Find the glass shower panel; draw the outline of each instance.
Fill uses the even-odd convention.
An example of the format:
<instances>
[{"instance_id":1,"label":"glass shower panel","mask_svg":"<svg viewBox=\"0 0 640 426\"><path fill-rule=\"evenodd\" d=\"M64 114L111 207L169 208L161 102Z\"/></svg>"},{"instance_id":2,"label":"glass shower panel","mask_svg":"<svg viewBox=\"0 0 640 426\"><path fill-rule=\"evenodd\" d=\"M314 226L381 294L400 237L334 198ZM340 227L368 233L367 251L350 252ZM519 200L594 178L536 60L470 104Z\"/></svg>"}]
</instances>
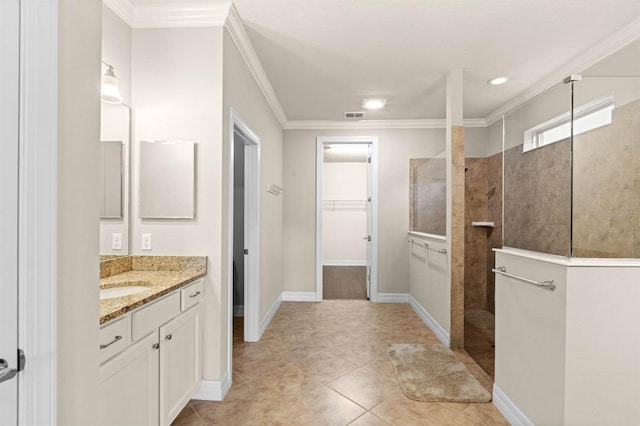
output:
<instances>
[{"instance_id":1,"label":"glass shower panel","mask_svg":"<svg viewBox=\"0 0 640 426\"><path fill-rule=\"evenodd\" d=\"M571 164L570 131L571 84L558 84L508 114L504 116L503 161L503 200L503 246L563 256L570 256L571 218Z\"/></svg>"},{"instance_id":2,"label":"glass shower panel","mask_svg":"<svg viewBox=\"0 0 640 426\"><path fill-rule=\"evenodd\" d=\"M435 158L410 159L410 186L411 200L410 213L410 229L413 231L437 235L446 235L446 161L443 154Z\"/></svg>"},{"instance_id":3,"label":"glass shower panel","mask_svg":"<svg viewBox=\"0 0 640 426\"><path fill-rule=\"evenodd\" d=\"M608 122L604 121L601 125L581 133L575 132L574 138L573 217L573 230L572 241L574 257L605 258L640 258L640 68L639 56L629 57L629 63L634 63L636 69L622 68L617 70L618 77L588 76L593 71L585 72L583 80L574 84L574 103L576 112L584 105L600 105L600 109L609 103Z\"/></svg>"}]
</instances>

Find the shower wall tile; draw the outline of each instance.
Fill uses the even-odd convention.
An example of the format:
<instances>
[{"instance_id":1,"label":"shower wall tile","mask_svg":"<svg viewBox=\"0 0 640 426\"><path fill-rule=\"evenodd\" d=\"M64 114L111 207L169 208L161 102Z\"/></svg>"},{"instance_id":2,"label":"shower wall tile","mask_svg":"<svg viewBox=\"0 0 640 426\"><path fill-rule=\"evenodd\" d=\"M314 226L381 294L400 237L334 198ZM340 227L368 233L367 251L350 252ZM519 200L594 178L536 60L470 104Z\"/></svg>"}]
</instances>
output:
<instances>
[{"instance_id":1,"label":"shower wall tile","mask_svg":"<svg viewBox=\"0 0 640 426\"><path fill-rule=\"evenodd\" d=\"M521 144L504 152L504 245L512 247L547 253L568 256L569 252L570 214L571 205L570 194L570 141L566 140L523 153ZM492 207L493 214L497 214L496 208Z\"/></svg>"},{"instance_id":2,"label":"shower wall tile","mask_svg":"<svg viewBox=\"0 0 640 426\"><path fill-rule=\"evenodd\" d=\"M452 184L452 205L451 224L452 228L451 235L451 265L452 270L451 285L451 310L450 345L451 349L464 348L464 303L465 281L465 239L464 235L465 217L465 184ZM465 165L464 150L464 127L460 126L451 127L452 137L451 147L452 177L453 181L464 181L464 169Z\"/></svg>"},{"instance_id":3,"label":"shower wall tile","mask_svg":"<svg viewBox=\"0 0 640 426\"><path fill-rule=\"evenodd\" d=\"M578 257L628 258L640 258L640 164L640 99L614 109L611 124L574 137L574 213L573 256Z\"/></svg>"},{"instance_id":4,"label":"shower wall tile","mask_svg":"<svg viewBox=\"0 0 640 426\"><path fill-rule=\"evenodd\" d=\"M466 170L465 177L465 218L464 222L465 238L465 258L464 281L465 285L464 298L464 307L468 310L485 310L487 305L487 276L486 272L487 256L487 228L471 227L471 221L485 221L487 214L487 158L466 158L465 163Z\"/></svg>"}]
</instances>

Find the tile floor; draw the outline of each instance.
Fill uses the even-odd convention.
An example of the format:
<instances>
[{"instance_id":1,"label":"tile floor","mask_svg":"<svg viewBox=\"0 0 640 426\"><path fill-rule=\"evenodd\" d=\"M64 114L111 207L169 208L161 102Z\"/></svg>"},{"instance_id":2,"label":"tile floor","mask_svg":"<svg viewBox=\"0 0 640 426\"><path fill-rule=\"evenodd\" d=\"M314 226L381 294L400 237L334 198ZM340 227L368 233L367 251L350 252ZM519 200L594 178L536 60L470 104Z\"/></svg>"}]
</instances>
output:
<instances>
[{"instance_id":1,"label":"tile floor","mask_svg":"<svg viewBox=\"0 0 640 426\"><path fill-rule=\"evenodd\" d=\"M233 425L418 425L509 425L492 403L481 404L416 402L405 398L400 390L386 352L389 343L414 343L439 344L438 340L407 304L379 304L351 300L314 303L284 302L260 341L256 343L244 343L241 336L241 322L237 327L239 332L234 334L233 385L222 402L192 400L174 422L174 426ZM488 390L492 385L491 378L463 351L458 356Z\"/></svg>"},{"instance_id":2,"label":"tile floor","mask_svg":"<svg viewBox=\"0 0 640 426\"><path fill-rule=\"evenodd\" d=\"M465 350L487 373L493 380L495 365L495 318L492 313L484 310L465 310L465 329L464 344Z\"/></svg>"}]
</instances>

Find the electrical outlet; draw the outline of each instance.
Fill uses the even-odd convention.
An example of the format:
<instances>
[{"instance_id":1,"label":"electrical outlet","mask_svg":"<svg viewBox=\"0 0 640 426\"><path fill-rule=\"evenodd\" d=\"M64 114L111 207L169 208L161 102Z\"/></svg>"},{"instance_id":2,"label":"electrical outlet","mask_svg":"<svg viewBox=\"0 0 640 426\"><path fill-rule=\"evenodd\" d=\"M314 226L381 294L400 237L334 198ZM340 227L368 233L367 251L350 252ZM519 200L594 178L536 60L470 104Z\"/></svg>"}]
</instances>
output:
<instances>
[{"instance_id":1,"label":"electrical outlet","mask_svg":"<svg viewBox=\"0 0 640 426\"><path fill-rule=\"evenodd\" d=\"M113 233L112 236L112 249L115 250L121 250L122 248L122 234L120 233Z\"/></svg>"},{"instance_id":2,"label":"electrical outlet","mask_svg":"<svg viewBox=\"0 0 640 426\"><path fill-rule=\"evenodd\" d=\"M141 249L144 250L151 250L152 248L151 238L151 234L142 234L142 245Z\"/></svg>"}]
</instances>

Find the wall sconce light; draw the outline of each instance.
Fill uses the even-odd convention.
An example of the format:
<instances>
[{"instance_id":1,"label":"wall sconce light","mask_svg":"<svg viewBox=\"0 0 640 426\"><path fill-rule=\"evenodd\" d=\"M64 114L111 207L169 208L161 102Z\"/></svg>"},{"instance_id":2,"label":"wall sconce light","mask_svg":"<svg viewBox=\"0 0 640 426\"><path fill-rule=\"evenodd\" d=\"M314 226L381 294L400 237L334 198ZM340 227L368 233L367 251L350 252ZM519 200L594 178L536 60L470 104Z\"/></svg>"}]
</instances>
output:
<instances>
[{"instance_id":1,"label":"wall sconce light","mask_svg":"<svg viewBox=\"0 0 640 426\"><path fill-rule=\"evenodd\" d=\"M108 103L120 104L123 100L118 87L118 81L115 75L113 70L113 66L103 61L101 62L108 67L102 77L101 96L101 100Z\"/></svg>"}]
</instances>

